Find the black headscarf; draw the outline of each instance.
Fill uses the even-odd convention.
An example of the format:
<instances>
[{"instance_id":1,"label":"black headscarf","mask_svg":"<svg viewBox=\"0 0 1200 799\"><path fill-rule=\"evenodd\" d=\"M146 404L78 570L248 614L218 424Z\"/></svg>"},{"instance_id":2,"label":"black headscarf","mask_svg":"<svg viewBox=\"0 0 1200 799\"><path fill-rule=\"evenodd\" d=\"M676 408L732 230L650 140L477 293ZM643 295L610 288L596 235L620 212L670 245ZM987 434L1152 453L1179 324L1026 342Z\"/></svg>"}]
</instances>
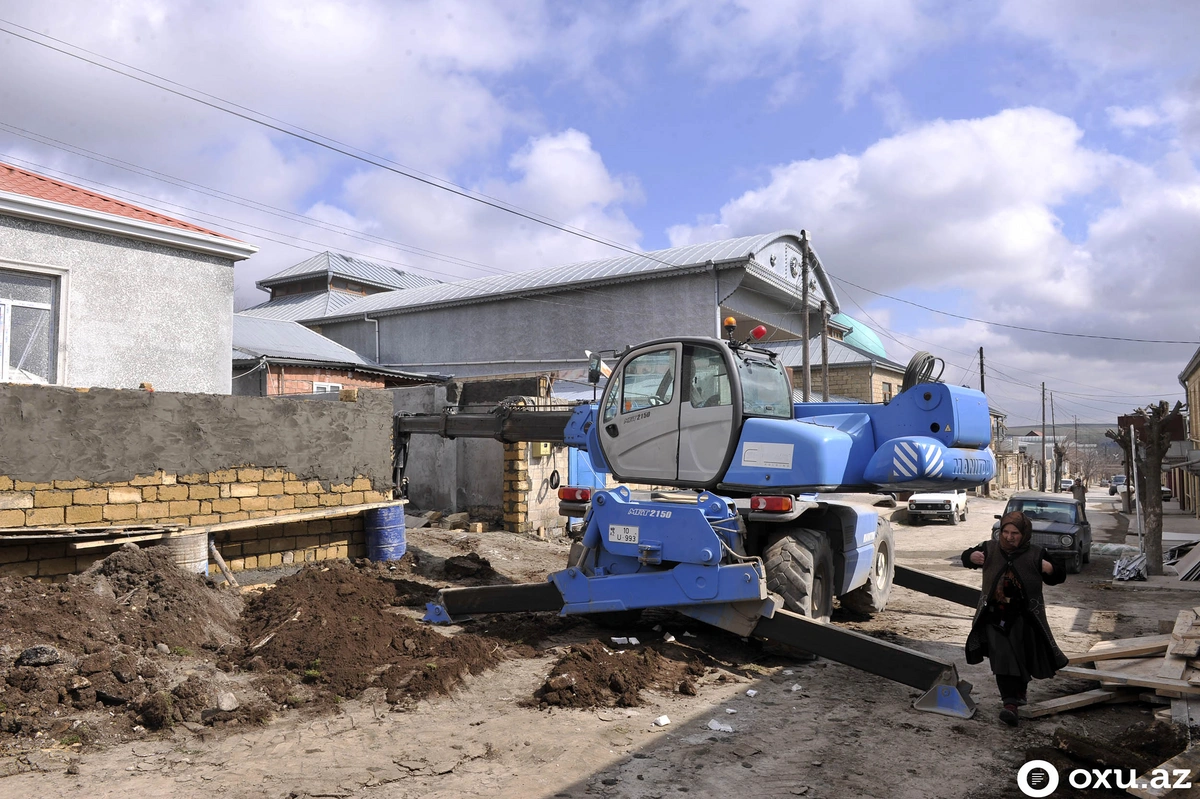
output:
<instances>
[{"instance_id":1,"label":"black headscarf","mask_svg":"<svg viewBox=\"0 0 1200 799\"><path fill-rule=\"evenodd\" d=\"M1013 511L1004 515L1000 521L999 531L1003 531L1004 527L1010 524L1018 528L1021 533L1021 539L1018 547L1011 552L1004 553L1007 557L1011 557L1026 550L1030 545L1032 534L1032 522L1022 511Z\"/></svg>"}]
</instances>

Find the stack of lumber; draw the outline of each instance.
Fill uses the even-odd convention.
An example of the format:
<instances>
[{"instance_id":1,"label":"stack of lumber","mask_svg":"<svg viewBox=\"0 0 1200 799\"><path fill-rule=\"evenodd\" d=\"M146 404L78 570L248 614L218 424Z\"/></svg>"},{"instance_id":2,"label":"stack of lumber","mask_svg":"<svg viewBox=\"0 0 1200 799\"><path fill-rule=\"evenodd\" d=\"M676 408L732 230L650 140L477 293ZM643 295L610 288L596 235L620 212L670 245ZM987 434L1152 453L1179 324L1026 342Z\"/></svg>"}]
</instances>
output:
<instances>
[{"instance_id":1,"label":"stack of lumber","mask_svg":"<svg viewBox=\"0 0 1200 799\"><path fill-rule=\"evenodd\" d=\"M1189 551L1177 560L1174 564L1180 581L1193 581L1200 580L1200 545L1193 545Z\"/></svg>"},{"instance_id":2,"label":"stack of lumber","mask_svg":"<svg viewBox=\"0 0 1200 799\"><path fill-rule=\"evenodd\" d=\"M1060 675L1097 681L1100 685L1097 689L1028 705L1020 709L1023 717L1036 718L1097 704L1134 701L1143 701L1156 705L1170 705L1169 710L1161 711L1161 716L1188 725L1200 724L1200 624L1197 609L1180 611L1171 634L1122 639L1097 643L1087 653L1070 657L1068 666L1058 671Z\"/></svg>"}]
</instances>

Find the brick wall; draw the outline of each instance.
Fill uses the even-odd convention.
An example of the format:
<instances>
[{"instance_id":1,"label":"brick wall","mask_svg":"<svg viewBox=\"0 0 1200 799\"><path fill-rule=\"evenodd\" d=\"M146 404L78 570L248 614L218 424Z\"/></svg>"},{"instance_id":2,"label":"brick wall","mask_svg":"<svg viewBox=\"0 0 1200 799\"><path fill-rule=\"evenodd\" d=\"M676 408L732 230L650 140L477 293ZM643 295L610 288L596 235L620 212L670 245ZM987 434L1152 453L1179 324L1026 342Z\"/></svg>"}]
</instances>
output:
<instances>
[{"instance_id":1,"label":"brick wall","mask_svg":"<svg viewBox=\"0 0 1200 799\"><path fill-rule=\"evenodd\" d=\"M266 384L266 395L297 394L307 394L314 393L314 382L339 384L344 388L384 388L385 384L383 377L347 370L337 370L275 365L267 367Z\"/></svg>"},{"instance_id":2,"label":"brick wall","mask_svg":"<svg viewBox=\"0 0 1200 799\"><path fill-rule=\"evenodd\" d=\"M560 485L566 485L567 477L566 447L552 447L549 456L533 456L533 449L527 442L504 444L503 493L503 520L505 529L511 532L534 533L560 533L564 530L567 519L558 513L558 490L550 488L550 476L556 469L559 473Z\"/></svg>"},{"instance_id":3,"label":"brick wall","mask_svg":"<svg viewBox=\"0 0 1200 799\"><path fill-rule=\"evenodd\" d=\"M83 570L112 551L112 547L73 552L69 540L44 540L38 529L64 527L203 526L265 518L325 509L347 508L391 499L390 492L375 491L365 476L338 483L299 479L294 473L271 467L244 466L211 472L182 475L160 471L119 482L94 482L80 479L33 483L0 476L0 528L14 528L0 534L0 574L58 580ZM233 570L337 557L361 557L365 552L361 514L355 517L298 521L213 533L214 539Z\"/></svg>"}]
</instances>

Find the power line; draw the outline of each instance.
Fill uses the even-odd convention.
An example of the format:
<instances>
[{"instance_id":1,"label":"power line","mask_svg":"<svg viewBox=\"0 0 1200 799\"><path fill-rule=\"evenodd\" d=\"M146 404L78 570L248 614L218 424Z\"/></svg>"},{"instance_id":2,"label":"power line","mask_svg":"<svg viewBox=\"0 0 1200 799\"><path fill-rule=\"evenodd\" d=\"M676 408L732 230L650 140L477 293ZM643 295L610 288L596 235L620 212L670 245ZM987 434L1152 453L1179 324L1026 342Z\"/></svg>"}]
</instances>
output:
<instances>
[{"instance_id":1,"label":"power line","mask_svg":"<svg viewBox=\"0 0 1200 799\"><path fill-rule=\"evenodd\" d=\"M913 306L934 313L953 318L985 324L991 326L1050 335L1079 338L1139 343L1172 344L1184 344L1193 345L1200 344L1198 340L1169 340L1134 338L1046 330L980 319L941 310L908 300L879 292L859 285L845 279L830 275L832 279L844 284L849 285L877 296Z\"/></svg>"},{"instance_id":2,"label":"power line","mask_svg":"<svg viewBox=\"0 0 1200 799\"><path fill-rule=\"evenodd\" d=\"M434 177L318 133L312 132L300 127L149 72L84 49L63 40L48 36L1 18L0 22L62 44L148 76L154 80L128 72L68 50L11 30L0 28L4 33L197 103L386 171L558 231L633 255L658 260L641 251L502 201L473 191L447 180ZM171 87L177 85L188 92Z\"/></svg>"}]
</instances>

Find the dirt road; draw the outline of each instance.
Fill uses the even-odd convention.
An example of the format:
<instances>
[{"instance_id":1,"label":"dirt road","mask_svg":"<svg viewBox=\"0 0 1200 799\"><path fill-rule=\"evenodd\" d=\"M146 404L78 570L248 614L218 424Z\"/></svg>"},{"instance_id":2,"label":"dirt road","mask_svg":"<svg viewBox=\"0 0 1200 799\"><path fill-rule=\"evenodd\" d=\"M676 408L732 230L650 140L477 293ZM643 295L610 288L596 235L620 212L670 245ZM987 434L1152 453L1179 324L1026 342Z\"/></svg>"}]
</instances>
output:
<instances>
[{"instance_id":1,"label":"dirt road","mask_svg":"<svg viewBox=\"0 0 1200 799\"><path fill-rule=\"evenodd\" d=\"M329 714L286 711L265 726L213 729L189 725L94 752L53 746L27 753L19 773L0 780L0 792L7 796L118 797L554 797L561 796L666 797L680 794L831 797L985 797L1014 795L1014 777L1026 749L1045 744L1060 725L1103 737L1151 715L1139 704L1097 708L1008 728L997 720L998 695L986 665L966 666L961 650L969 625L969 609L897 588L887 611L867 621L836 613L833 621L956 661L962 677L974 683L979 714L967 721L913 711L914 690L828 661L793 662L674 614L657 614L637 628L608 632L584 623L554 634L536 657L512 658L472 678L449 696L435 696L408 707L387 703L378 688L341 703ZM523 704L546 679L553 663L574 643L621 634L658 639L666 632L713 660L695 682L695 696L666 689L644 689L642 706L599 710L540 709ZM1111 587L1111 558L1094 557L1082 574L1047 590L1051 624L1064 651L1082 651L1099 639L1157 632L1159 621L1197 603L1193 593ZM958 553L988 536L999 502L973 498L968 522L895 527L900 562L972 585L980 576L957 565ZM410 546L434 558L471 548L514 581L534 579L564 563L566 546L498 533L470 536L440 531L410 531ZM1082 690L1090 685L1060 678L1031 686L1031 700ZM1092 520L1100 530L1114 522L1095 507ZM733 727L732 733L709 729L712 720ZM209 666L195 665L215 680L226 679ZM652 724L662 714L671 720L666 727Z\"/></svg>"}]
</instances>

